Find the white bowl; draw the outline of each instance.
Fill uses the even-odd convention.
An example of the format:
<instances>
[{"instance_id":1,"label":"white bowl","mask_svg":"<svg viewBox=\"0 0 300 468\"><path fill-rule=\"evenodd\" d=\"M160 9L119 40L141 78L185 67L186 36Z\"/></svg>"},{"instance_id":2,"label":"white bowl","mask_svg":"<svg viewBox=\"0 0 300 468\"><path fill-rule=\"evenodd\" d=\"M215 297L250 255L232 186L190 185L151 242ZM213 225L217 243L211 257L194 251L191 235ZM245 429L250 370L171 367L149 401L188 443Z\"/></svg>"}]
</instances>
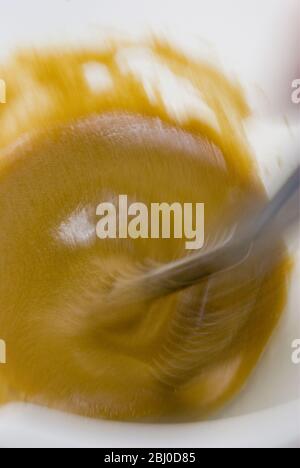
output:
<instances>
[{"instance_id":1,"label":"white bowl","mask_svg":"<svg viewBox=\"0 0 300 468\"><path fill-rule=\"evenodd\" d=\"M0 447L222 447L300 447L300 366L292 363L292 341L300 339L299 302L300 256L298 255L286 312L262 359L243 392L214 421L174 425L139 425L90 420L24 404L4 406L0 411ZM54 0L50 2L11 0L0 6L1 17L5 19L0 28L0 42L2 51L7 54L16 46L26 43L38 46L42 43L64 38L75 40L97 33L98 26L113 27L128 31L161 30L180 39L194 47L197 41L191 39L197 34L213 45L223 63L230 64L233 70L248 87L252 99L258 84L264 92L265 100L274 98L274 87L268 88L270 76L265 68L267 51L272 52L270 45L277 34L281 18L296 5L296 0L184 0L109 0L73 0L69 2ZM288 147L296 137L299 127L295 122L288 128L280 117L276 118L261 114L261 118L249 123L248 132L257 156L260 170L267 188L271 191L278 166L274 162L274 155L283 155L284 171L288 174L294 162L286 158ZM276 49L276 58L284 60L287 49L283 41ZM271 53L268 57L271 71L275 69ZM257 102L253 99L253 104L260 110Z\"/></svg>"}]
</instances>

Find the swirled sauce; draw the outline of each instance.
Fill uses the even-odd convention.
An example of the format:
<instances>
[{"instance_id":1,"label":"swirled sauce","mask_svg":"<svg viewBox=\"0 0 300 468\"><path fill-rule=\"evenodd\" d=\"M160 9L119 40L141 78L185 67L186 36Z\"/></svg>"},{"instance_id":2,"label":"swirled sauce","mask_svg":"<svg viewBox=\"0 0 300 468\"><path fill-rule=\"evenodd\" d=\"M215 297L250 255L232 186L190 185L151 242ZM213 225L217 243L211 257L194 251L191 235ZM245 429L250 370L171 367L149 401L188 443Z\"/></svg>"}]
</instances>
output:
<instances>
[{"instance_id":1,"label":"swirled sauce","mask_svg":"<svg viewBox=\"0 0 300 468\"><path fill-rule=\"evenodd\" d=\"M0 333L7 346L7 364L0 367L0 398L4 401L28 401L96 418L163 421L204 418L232 398L244 384L258 360L281 315L285 302L289 262L283 248L279 260L266 269L261 268L260 259L238 265L228 274L222 274L185 291L151 302L113 307L106 302L106 288L111 278L141 271L148 265L167 262L187 254L182 239L96 239L96 205L102 201L114 200L124 192L133 202L205 202L206 251L218 243L249 205L262 203L265 198L243 129L243 121L250 113L240 88L212 66L187 56L164 43L153 41L142 46L154 62L160 76L168 76L168 86L150 76L137 72L134 61L129 67L130 51L140 52L135 44L112 42L104 49L30 51L19 53L0 70L8 85L7 104L0 109ZM177 98L189 95L185 102Z\"/></svg>"}]
</instances>

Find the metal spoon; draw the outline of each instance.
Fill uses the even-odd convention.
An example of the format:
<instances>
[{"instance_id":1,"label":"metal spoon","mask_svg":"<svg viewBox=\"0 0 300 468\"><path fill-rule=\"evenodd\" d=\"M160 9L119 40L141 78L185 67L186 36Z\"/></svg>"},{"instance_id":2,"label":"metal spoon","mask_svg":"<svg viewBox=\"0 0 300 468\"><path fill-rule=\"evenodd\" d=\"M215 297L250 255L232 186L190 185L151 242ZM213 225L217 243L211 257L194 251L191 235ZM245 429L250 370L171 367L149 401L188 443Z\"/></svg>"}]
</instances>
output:
<instances>
[{"instance_id":1,"label":"metal spoon","mask_svg":"<svg viewBox=\"0 0 300 468\"><path fill-rule=\"evenodd\" d=\"M271 199L259 211L252 215L250 220L242 221L233 238L226 244L208 253L198 253L153 269L136 278L120 282L116 281L108 296L108 300L126 302L135 302L142 299L149 300L164 296L189 287L208 277L212 276L231 268L252 255L255 245L255 255L271 256L271 251L288 228L299 220L299 198L300 176L300 165Z\"/></svg>"}]
</instances>

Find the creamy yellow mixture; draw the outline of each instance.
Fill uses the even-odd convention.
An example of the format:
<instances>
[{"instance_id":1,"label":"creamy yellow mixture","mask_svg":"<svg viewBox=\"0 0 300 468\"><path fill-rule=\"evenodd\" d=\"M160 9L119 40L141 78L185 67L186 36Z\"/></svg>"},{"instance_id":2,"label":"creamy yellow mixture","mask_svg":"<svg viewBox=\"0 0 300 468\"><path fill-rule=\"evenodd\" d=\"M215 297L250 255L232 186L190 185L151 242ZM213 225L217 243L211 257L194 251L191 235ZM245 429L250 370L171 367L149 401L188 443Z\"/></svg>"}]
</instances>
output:
<instances>
[{"instance_id":1,"label":"creamy yellow mixture","mask_svg":"<svg viewBox=\"0 0 300 468\"><path fill-rule=\"evenodd\" d=\"M187 255L184 239L120 239L100 240L95 237L96 207L99 203L116 199L119 194L127 194L132 201L205 203L205 251L216 245L248 207L262 203L265 198L243 129L243 120L250 114L241 89L213 67L190 57L159 41L144 44L148 54L175 79L192 88L195 104L199 98L207 111L202 116L194 110L180 114L167 102L159 85L153 82L150 89L132 69L126 68L119 56L138 46L115 41L99 52L96 48L83 50L25 51L0 68L0 76L7 81L7 104L0 106L0 335L7 345L7 364L0 366L0 401L28 401L96 418L157 421L201 419L222 406L240 390L257 362L282 312L285 303L289 261L282 246L282 256L267 271L261 268L260 258L251 263L246 261L230 271L182 292L154 301L125 306L109 305L106 300L107 288L121 275L139 274L151 265L156 265ZM84 71L89 67L95 71L100 64L108 83L103 89L92 86Z\"/></svg>"}]
</instances>

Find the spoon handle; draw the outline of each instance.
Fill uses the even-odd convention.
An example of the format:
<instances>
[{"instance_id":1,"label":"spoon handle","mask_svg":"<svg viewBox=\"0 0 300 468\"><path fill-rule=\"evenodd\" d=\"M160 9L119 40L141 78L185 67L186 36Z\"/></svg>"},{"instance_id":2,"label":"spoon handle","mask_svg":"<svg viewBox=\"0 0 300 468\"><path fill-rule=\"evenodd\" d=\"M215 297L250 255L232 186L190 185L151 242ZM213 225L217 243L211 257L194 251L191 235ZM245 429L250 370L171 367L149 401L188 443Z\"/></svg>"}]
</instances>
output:
<instances>
[{"instance_id":1,"label":"spoon handle","mask_svg":"<svg viewBox=\"0 0 300 468\"><path fill-rule=\"evenodd\" d=\"M300 176L300 167L299 165L288 179L273 197L266 205L259 215L254 218L253 229L254 227L253 235L253 239L262 235L267 230L273 229L273 221L275 221L278 234L282 234L287 227L299 219L299 198ZM295 203L290 207L289 205L292 200Z\"/></svg>"},{"instance_id":2,"label":"spoon handle","mask_svg":"<svg viewBox=\"0 0 300 468\"><path fill-rule=\"evenodd\" d=\"M198 253L159 267L126 284L120 289L116 288L115 293L132 299L137 298L152 299L167 295L194 285L203 279L232 267L243 261L250 254L251 246L263 239L261 246L264 250L259 251L265 255L290 225L294 224L299 218L299 198L300 176L300 165L279 190L266 204L261 211L252 217L251 221L246 223L235 237L228 243L206 254Z\"/></svg>"}]
</instances>

